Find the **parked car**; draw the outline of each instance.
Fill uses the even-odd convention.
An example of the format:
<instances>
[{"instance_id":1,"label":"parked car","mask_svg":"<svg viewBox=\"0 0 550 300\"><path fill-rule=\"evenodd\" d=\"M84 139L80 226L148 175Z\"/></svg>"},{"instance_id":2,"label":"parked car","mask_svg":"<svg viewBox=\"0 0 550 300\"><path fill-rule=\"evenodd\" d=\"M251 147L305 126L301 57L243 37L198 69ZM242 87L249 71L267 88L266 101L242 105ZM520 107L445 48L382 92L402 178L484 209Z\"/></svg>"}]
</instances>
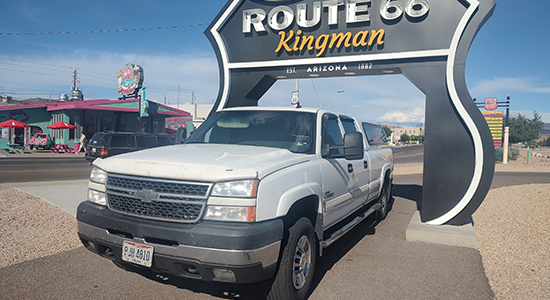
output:
<instances>
[{"instance_id":1,"label":"parked car","mask_svg":"<svg viewBox=\"0 0 550 300\"><path fill-rule=\"evenodd\" d=\"M36 133L31 139L29 142L29 147L32 151L33 148L40 149L38 148L46 149L50 149L55 143L54 139L47 133Z\"/></svg>"},{"instance_id":2,"label":"parked car","mask_svg":"<svg viewBox=\"0 0 550 300\"><path fill-rule=\"evenodd\" d=\"M92 163L97 158L104 158L119 154L126 153L149 148L164 146L172 144L171 139L164 135L147 134L143 133L119 132L97 132L90 140L87 144L85 158Z\"/></svg>"}]
</instances>

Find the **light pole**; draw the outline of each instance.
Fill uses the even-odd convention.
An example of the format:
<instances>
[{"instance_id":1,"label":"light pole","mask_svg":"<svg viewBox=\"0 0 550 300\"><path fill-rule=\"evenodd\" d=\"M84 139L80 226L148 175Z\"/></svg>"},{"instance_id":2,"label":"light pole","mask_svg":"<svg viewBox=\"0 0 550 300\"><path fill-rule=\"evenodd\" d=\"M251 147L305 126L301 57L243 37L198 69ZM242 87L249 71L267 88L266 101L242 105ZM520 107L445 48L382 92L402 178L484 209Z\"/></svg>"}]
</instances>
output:
<instances>
[{"instance_id":1,"label":"light pole","mask_svg":"<svg viewBox=\"0 0 550 300\"><path fill-rule=\"evenodd\" d=\"M331 96L336 93L343 93L346 91L344 90L337 90L339 91L335 91L330 94L326 97L323 97L323 95L321 95L321 108L323 108L323 104L324 100L329 98Z\"/></svg>"}]
</instances>

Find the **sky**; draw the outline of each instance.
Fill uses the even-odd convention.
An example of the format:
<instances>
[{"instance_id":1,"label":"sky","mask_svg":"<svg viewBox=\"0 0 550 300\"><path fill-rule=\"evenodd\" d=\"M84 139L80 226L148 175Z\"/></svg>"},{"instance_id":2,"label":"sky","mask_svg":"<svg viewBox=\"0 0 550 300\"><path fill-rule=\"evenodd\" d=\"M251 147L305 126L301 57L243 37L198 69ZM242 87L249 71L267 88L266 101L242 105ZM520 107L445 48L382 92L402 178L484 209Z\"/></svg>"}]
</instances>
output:
<instances>
[{"instance_id":1,"label":"sky","mask_svg":"<svg viewBox=\"0 0 550 300\"><path fill-rule=\"evenodd\" d=\"M117 73L128 63L143 66L148 99L163 104L182 104L193 100L199 104L213 104L218 94L219 84L218 63L212 46L203 32L226 4L227 0L178 1L148 0L41 1L31 0L0 0L0 95L8 95L18 100L38 97L56 99L62 94L69 94L73 83L73 72L77 69L78 83L86 99L119 99ZM511 115L522 114L530 118L537 112L545 123L550 123L550 59L547 53L550 46L550 29L546 20L550 5L550 1L540 0L527 1L495 0L497 5L493 15L481 29L472 44L466 63L466 80L471 96L479 101L492 96L503 102L509 96L511 100ZM424 122L425 96L402 75L386 75L361 77L301 79L299 85L301 106L323 107L381 123L408 126ZM278 80L259 102L260 106L290 106L291 92L296 89L296 80ZM66 34L47 34L53 32L70 32ZM158 27L164 29L140 30ZM96 33L73 33L83 31Z\"/></svg>"}]
</instances>

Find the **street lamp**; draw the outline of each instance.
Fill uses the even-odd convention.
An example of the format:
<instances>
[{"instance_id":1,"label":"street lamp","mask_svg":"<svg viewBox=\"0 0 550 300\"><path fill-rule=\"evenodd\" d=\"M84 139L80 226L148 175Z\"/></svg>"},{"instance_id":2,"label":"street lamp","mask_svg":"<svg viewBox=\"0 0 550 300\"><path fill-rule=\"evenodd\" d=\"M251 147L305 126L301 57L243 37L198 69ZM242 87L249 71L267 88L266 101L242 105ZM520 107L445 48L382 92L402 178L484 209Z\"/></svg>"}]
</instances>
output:
<instances>
[{"instance_id":1,"label":"street lamp","mask_svg":"<svg viewBox=\"0 0 550 300\"><path fill-rule=\"evenodd\" d=\"M336 93L343 93L346 91L344 90L337 90L339 91L335 91L330 94L326 97L323 97L323 95L321 95L321 108L323 108L323 101L327 99L331 96Z\"/></svg>"}]
</instances>

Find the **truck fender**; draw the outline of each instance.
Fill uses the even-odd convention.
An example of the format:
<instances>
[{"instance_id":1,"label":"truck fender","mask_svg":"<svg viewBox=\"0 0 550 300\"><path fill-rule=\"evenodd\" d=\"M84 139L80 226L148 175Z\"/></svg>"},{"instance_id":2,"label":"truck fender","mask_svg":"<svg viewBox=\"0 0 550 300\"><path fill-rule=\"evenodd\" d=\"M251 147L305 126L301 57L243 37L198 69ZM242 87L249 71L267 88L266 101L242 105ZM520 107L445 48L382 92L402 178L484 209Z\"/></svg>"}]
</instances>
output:
<instances>
[{"instance_id":1,"label":"truck fender","mask_svg":"<svg viewBox=\"0 0 550 300\"><path fill-rule=\"evenodd\" d=\"M380 176L381 183L380 186L378 193L379 196L381 191L385 183L386 178L386 174L387 174L389 170L389 180L392 181L393 179L393 171L390 164L385 164L382 169Z\"/></svg>"},{"instance_id":2,"label":"truck fender","mask_svg":"<svg viewBox=\"0 0 550 300\"><path fill-rule=\"evenodd\" d=\"M322 190L320 184L313 182L308 182L290 188L283 192L280 198L279 205L277 211L277 217L281 217L287 215L292 205L301 199L305 198L309 196L315 196L319 199L321 199ZM319 213L322 213L322 209L320 205L314 209Z\"/></svg>"}]
</instances>

